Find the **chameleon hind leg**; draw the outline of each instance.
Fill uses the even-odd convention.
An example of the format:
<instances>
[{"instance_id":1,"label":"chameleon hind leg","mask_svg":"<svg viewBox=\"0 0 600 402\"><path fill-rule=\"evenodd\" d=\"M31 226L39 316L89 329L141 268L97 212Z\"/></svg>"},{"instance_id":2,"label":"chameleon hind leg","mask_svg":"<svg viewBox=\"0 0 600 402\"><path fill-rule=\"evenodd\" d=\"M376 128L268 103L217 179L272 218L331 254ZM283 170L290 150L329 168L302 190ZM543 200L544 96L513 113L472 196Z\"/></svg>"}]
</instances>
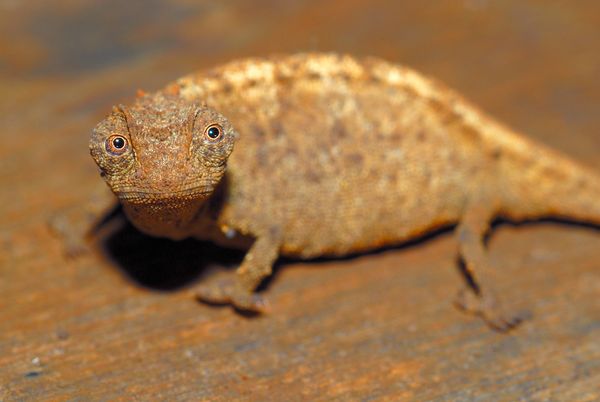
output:
<instances>
[{"instance_id":1,"label":"chameleon hind leg","mask_svg":"<svg viewBox=\"0 0 600 402\"><path fill-rule=\"evenodd\" d=\"M267 310L268 305L265 299L254 291L272 272L272 267L279 254L281 240L277 230L269 230L256 238L233 277L230 275L225 278L216 278L203 285L196 291L196 295L199 300L210 304L230 304L238 310L261 313Z\"/></svg>"},{"instance_id":2,"label":"chameleon hind leg","mask_svg":"<svg viewBox=\"0 0 600 402\"><path fill-rule=\"evenodd\" d=\"M479 316L484 319L489 326L498 331L506 331L516 326L523 321L526 315L512 312L505 309L495 292L496 274L497 270L491 266L487 253L484 241L486 235L490 229L490 223L498 211L497 204L488 199L484 200L479 199L476 203L469 203L456 229L456 236L458 241L459 255L462 260L468 281L468 285L463 288L459 293L457 300L458 307L465 311Z\"/></svg>"}]
</instances>

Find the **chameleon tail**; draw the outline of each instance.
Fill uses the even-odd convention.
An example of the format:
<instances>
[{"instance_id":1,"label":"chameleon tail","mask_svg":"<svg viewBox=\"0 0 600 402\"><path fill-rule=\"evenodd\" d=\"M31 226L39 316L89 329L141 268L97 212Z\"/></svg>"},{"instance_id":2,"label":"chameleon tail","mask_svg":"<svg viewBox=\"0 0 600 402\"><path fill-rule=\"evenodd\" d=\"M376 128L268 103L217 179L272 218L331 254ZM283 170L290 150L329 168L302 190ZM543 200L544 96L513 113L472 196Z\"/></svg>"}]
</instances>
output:
<instances>
[{"instance_id":1,"label":"chameleon tail","mask_svg":"<svg viewBox=\"0 0 600 402\"><path fill-rule=\"evenodd\" d=\"M452 102L455 111L461 115L462 120L466 125L478 128L484 144L494 147L490 151L494 158L494 165L498 169L495 184L500 193L501 207L500 213L509 218L517 220L547 217L556 217L588 223L600 226L600 173L581 165L568 157L524 136L519 134L481 113L476 113L476 109L467 103L455 100Z\"/></svg>"},{"instance_id":2,"label":"chameleon tail","mask_svg":"<svg viewBox=\"0 0 600 402\"><path fill-rule=\"evenodd\" d=\"M506 177L508 181L504 187L510 204L504 211L506 216L518 219L522 218L555 217L600 225L600 174L582 165L559 153L549 149L540 144L534 144L524 153L520 152L508 163L503 164L505 171L508 170Z\"/></svg>"}]
</instances>

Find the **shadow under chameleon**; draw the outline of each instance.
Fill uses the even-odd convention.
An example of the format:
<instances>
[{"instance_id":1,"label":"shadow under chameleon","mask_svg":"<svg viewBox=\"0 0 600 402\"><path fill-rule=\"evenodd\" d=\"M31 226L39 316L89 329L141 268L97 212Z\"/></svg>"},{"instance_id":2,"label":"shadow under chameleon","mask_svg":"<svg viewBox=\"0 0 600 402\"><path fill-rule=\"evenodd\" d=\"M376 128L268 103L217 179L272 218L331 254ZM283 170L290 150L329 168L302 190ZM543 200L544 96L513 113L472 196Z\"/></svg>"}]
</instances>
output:
<instances>
[{"instance_id":1,"label":"shadow under chameleon","mask_svg":"<svg viewBox=\"0 0 600 402\"><path fill-rule=\"evenodd\" d=\"M213 271L220 269L234 270L242 262L245 252L221 247L209 242L192 239L177 241L153 237L143 234L127 221L119 208L98 223L96 241L101 248L104 256L114 263L130 280L143 287L158 291L176 291L200 282L204 276L208 276ZM412 248L451 232L454 226L445 226L432 231L422 236L398 245L386 247L367 252L352 254L340 257L321 257L309 260L316 265L332 261L350 261L360 256L377 254L390 250L402 250ZM600 226L558 218L549 218L519 222L514 222L499 218L495 220L485 241L501 226L518 226L534 224L560 224L580 228L600 230ZM281 257L277 260L272 275L264 281L258 291L266 289L282 267L291 263L304 261L296 258ZM470 277L457 257L456 269L476 291L476 282Z\"/></svg>"}]
</instances>

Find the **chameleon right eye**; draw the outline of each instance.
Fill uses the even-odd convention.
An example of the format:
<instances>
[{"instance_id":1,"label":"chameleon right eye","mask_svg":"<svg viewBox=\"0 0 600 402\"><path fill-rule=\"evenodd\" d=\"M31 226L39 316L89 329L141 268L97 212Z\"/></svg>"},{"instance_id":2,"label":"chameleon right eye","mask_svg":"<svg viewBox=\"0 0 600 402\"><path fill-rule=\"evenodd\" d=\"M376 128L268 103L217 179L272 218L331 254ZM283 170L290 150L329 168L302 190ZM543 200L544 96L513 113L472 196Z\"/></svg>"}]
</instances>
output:
<instances>
[{"instance_id":1,"label":"chameleon right eye","mask_svg":"<svg viewBox=\"0 0 600 402\"><path fill-rule=\"evenodd\" d=\"M223 131L222 127L218 124L212 124L206 128L205 133L206 137L212 142L214 142L220 139L222 135Z\"/></svg>"},{"instance_id":2,"label":"chameleon right eye","mask_svg":"<svg viewBox=\"0 0 600 402\"><path fill-rule=\"evenodd\" d=\"M126 138L120 135L111 135L106 141L105 147L108 153L115 155L120 155L124 153L127 149L127 145L128 143Z\"/></svg>"}]
</instances>

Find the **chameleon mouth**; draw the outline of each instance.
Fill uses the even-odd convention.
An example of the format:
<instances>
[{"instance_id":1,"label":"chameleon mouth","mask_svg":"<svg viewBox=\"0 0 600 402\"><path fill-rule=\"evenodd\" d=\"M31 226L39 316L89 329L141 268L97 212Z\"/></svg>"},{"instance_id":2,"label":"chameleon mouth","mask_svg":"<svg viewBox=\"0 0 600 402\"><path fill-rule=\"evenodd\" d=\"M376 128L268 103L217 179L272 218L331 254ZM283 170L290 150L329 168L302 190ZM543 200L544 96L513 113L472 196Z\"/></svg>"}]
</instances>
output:
<instances>
[{"instance_id":1,"label":"chameleon mouth","mask_svg":"<svg viewBox=\"0 0 600 402\"><path fill-rule=\"evenodd\" d=\"M194 187L175 191L163 192L165 191L150 190L135 188L125 188L113 189L113 191L120 201L133 204L161 204L165 206L171 205L175 208L183 204L206 200L212 193L214 188L200 187Z\"/></svg>"}]
</instances>

